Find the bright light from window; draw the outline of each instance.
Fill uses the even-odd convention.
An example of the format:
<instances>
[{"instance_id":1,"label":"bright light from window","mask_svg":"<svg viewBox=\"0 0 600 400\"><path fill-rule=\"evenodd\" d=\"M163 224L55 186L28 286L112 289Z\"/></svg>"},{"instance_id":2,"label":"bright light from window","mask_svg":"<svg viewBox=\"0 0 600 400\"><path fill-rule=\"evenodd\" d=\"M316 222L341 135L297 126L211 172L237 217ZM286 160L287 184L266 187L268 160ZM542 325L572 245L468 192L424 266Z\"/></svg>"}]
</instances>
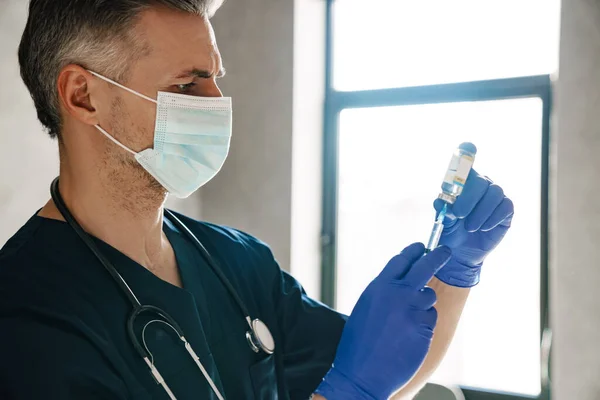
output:
<instances>
[{"instance_id":1,"label":"bright light from window","mask_svg":"<svg viewBox=\"0 0 600 400\"><path fill-rule=\"evenodd\" d=\"M476 144L479 150L474 168L495 180L515 202L516 210L513 226L505 240L486 262L483 268L481 284L473 289L454 342L433 381L535 395L539 393L540 243L541 146L542 104L538 98L500 101L344 110L340 116L337 306L342 312L350 313L361 292L393 255L412 242L427 240L434 217L432 203L438 194L442 179L452 153L461 142L470 141Z\"/></svg>"},{"instance_id":2,"label":"bright light from window","mask_svg":"<svg viewBox=\"0 0 600 400\"><path fill-rule=\"evenodd\" d=\"M334 86L339 90L358 90L492 79L554 73L558 64L559 22L560 0L504 0L500 1L462 0L337 0L334 4Z\"/></svg>"}]
</instances>

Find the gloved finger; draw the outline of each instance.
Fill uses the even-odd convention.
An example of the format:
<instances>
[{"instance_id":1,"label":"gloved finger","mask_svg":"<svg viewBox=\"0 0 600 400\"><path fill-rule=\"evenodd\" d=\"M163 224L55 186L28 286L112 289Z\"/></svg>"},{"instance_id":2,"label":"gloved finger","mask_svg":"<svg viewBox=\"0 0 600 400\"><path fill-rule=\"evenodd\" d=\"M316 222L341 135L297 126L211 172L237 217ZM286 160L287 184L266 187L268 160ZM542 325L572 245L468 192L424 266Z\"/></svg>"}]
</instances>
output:
<instances>
[{"instance_id":1,"label":"gloved finger","mask_svg":"<svg viewBox=\"0 0 600 400\"><path fill-rule=\"evenodd\" d=\"M500 225L507 227L509 227L512 221L512 218L514 214L514 205L512 201L508 197L504 197L502 201L496 208L486 222L481 226L481 230L486 232L491 230L495 228Z\"/></svg>"},{"instance_id":2,"label":"gloved finger","mask_svg":"<svg viewBox=\"0 0 600 400\"><path fill-rule=\"evenodd\" d=\"M426 287L419 291L415 297L414 301L412 305L417 309L422 310L427 310L433 307L437 301L437 296L434 290L430 287Z\"/></svg>"},{"instance_id":3,"label":"gloved finger","mask_svg":"<svg viewBox=\"0 0 600 400\"><path fill-rule=\"evenodd\" d=\"M433 277L451 258L451 250L446 246L440 246L425 256L421 258L412 265L402 280L408 285L418 290L424 287Z\"/></svg>"},{"instance_id":4,"label":"gloved finger","mask_svg":"<svg viewBox=\"0 0 600 400\"><path fill-rule=\"evenodd\" d=\"M481 200L477 204L471 213L466 218L464 228L469 232L474 232L480 229L484 223L488 220L505 198L503 190L499 185L491 184Z\"/></svg>"},{"instance_id":5,"label":"gloved finger","mask_svg":"<svg viewBox=\"0 0 600 400\"><path fill-rule=\"evenodd\" d=\"M510 228L509 226L505 226L506 220L501 223L494 228L486 232L482 232L482 239L480 243L480 247L481 251L485 252L489 252L495 249L502 240ZM510 225L510 222L507 223Z\"/></svg>"},{"instance_id":6,"label":"gloved finger","mask_svg":"<svg viewBox=\"0 0 600 400\"><path fill-rule=\"evenodd\" d=\"M436 309L437 308L433 308L433 307L423 313L422 323L428 326L433 328L437 325L438 313Z\"/></svg>"},{"instance_id":7,"label":"gloved finger","mask_svg":"<svg viewBox=\"0 0 600 400\"><path fill-rule=\"evenodd\" d=\"M478 174L475 170L471 170L471 171L461 194L453 205L453 214L458 218L464 218L471 213L477 204L483 197L491 184L490 180Z\"/></svg>"},{"instance_id":8,"label":"gloved finger","mask_svg":"<svg viewBox=\"0 0 600 400\"><path fill-rule=\"evenodd\" d=\"M393 280L402 279L413 264L422 257L425 251L425 246L421 243L414 243L405 248L402 252L391 259L379 275L378 279Z\"/></svg>"}]
</instances>

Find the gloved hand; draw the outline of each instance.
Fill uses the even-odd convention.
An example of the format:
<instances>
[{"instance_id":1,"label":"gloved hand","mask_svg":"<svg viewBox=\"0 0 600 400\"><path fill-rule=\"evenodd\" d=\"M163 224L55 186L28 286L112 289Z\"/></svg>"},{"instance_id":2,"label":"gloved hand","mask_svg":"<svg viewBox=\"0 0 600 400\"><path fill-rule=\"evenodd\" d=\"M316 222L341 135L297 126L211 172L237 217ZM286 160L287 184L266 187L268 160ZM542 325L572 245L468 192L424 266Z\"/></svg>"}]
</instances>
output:
<instances>
[{"instance_id":1,"label":"gloved hand","mask_svg":"<svg viewBox=\"0 0 600 400\"><path fill-rule=\"evenodd\" d=\"M387 400L389 396L408 382L420 367L428 353L437 319L437 313L433 306L437 300L434 290L425 286L438 270L450 259L451 251L446 247L439 247L424 257L425 246L417 243L408 247L390 261L377 278L373 280L360 297L344 328L333 365L316 392L329 400Z\"/></svg>"},{"instance_id":2,"label":"gloved hand","mask_svg":"<svg viewBox=\"0 0 600 400\"><path fill-rule=\"evenodd\" d=\"M450 285L460 287L473 287L480 281L480 272L482 264L487 255L500 243L511 225L514 209L512 201L505 196L501 187L492 183L489 179L478 174L475 170L471 170L463 191L454 204L448 206L448 213L444 223L444 228L439 244L452 248L452 257L445 267L436 274L437 278ZM439 213L445 203L439 199L434 202L435 209Z\"/></svg>"}]
</instances>

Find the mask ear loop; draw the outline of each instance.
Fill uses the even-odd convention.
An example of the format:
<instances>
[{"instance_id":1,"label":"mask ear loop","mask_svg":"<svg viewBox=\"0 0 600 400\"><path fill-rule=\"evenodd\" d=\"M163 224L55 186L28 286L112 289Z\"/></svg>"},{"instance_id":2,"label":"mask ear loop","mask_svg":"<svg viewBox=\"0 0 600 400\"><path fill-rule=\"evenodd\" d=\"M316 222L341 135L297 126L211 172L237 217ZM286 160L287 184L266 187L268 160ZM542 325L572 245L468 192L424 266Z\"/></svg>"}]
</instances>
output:
<instances>
[{"instance_id":1,"label":"mask ear loop","mask_svg":"<svg viewBox=\"0 0 600 400\"><path fill-rule=\"evenodd\" d=\"M95 72L90 70L86 70L93 75L99 78L120 88L140 97L156 104L158 104L157 100L155 100L149 97L135 91L114 81ZM127 147L118 141L104 129L98 125L95 125L96 128L109 139L122 148L133 155L137 155L137 153Z\"/></svg>"},{"instance_id":2,"label":"mask ear loop","mask_svg":"<svg viewBox=\"0 0 600 400\"><path fill-rule=\"evenodd\" d=\"M117 145L119 146L128 152L135 156L138 154L134 151L130 149L121 143L109 134L103 128L98 125L95 125L95 128L99 130L100 132Z\"/></svg>"},{"instance_id":3,"label":"mask ear loop","mask_svg":"<svg viewBox=\"0 0 600 400\"><path fill-rule=\"evenodd\" d=\"M93 75L99 78L120 88L140 97L152 102L156 104L158 104L157 100L153 99L127 87L122 85L119 83L90 70L86 70L89 72Z\"/></svg>"}]
</instances>

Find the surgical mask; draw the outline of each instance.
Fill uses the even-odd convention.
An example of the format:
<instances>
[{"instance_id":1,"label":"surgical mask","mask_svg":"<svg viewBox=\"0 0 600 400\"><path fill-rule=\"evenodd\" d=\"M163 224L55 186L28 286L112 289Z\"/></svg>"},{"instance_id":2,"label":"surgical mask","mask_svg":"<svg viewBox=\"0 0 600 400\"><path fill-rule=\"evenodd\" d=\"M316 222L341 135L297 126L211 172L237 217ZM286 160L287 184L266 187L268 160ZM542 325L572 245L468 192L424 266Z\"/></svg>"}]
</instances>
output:
<instances>
[{"instance_id":1,"label":"surgical mask","mask_svg":"<svg viewBox=\"0 0 600 400\"><path fill-rule=\"evenodd\" d=\"M156 100L135 91L92 71L88 71L95 76L142 98L157 104L154 138L154 146L137 153L119 142L100 126L95 126L99 131L116 144L134 155L139 164L163 186L169 193L179 198L186 198L209 181L219 172L227 157L229 149L232 129L232 112L231 97L200 97L164 92L159 92Z\"/></svg>"}]
</instances>

